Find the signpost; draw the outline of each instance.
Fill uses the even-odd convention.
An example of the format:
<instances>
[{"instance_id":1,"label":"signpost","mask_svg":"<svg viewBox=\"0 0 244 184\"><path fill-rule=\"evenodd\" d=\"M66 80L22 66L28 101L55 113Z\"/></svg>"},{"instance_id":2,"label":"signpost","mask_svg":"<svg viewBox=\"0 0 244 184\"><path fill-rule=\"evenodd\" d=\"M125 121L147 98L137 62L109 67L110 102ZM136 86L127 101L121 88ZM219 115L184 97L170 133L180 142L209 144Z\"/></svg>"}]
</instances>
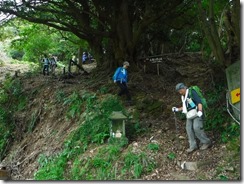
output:
<instances>
[{"instance_id":1,"label":"signpost","mask_svg":"<svg viewBox=\"0 0 244 184\"><path fill-rule=\"evenodd\" d=\"M163 59L164 58L160 55L155 55L157 56L151 56L147 57L144 61L144 73L146 70L146 63L147 61L152 63L152 64L156 63L157 65L157 74L159 75L160 70L159 69L159 64L162 63Z\"/></svg>"}]
</instances>

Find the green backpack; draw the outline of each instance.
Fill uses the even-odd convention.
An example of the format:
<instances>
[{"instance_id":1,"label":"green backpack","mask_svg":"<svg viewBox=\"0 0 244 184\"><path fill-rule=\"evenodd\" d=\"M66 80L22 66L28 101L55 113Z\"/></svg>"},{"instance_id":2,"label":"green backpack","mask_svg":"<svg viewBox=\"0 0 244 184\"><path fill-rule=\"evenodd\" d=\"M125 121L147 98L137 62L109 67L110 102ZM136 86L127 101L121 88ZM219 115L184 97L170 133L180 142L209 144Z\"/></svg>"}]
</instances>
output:
<instances>
[{"instance_id":1,"label":"green backpack","mask_svg":"<svg viewBox=\"0 0 244 184\"><path fill-rule=\"evenodd\" d=\"M196 91L198 95L201 99L204 111L205 111L205 115L206 113L206 111L208 108L207 102L202 93L202 90L197 86L191 86L189 89L189 94L192 99L192 89Z\"/></svg>"}]
</instances>

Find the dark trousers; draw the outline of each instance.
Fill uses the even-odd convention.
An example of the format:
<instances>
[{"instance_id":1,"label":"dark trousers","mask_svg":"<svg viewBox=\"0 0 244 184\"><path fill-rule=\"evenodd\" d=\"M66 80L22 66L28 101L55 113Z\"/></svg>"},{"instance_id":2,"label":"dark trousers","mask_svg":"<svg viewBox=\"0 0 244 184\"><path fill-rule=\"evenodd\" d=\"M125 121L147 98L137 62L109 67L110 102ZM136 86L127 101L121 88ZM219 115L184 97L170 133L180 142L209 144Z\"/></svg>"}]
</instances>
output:
<instances>
[{"instance_id":1,"label":"dark trousers","mask_svg":"<svg viewBox=\"0 0 244 184\"><path fill-rule=\"evenodd\" d=\"M44 65L43 70L43 74L44 76L47 72L47 75L49 75L49 66L48 65Z\"/></svg>"},{"instance_id":2,"label":"dark trousers","mask_svg":"<svg viewBox=\"0 0 244 184\"><path fill-rule=\"evenodd\" d=\"M120 92L117 94L120 96L124 94L126 94L127 98L127 100L131 101L129 100L131 100L131 96L127 86L125 82L120 83L122 82L116 82L117 84L120 88Z\"/></svg>"}]
</instances>

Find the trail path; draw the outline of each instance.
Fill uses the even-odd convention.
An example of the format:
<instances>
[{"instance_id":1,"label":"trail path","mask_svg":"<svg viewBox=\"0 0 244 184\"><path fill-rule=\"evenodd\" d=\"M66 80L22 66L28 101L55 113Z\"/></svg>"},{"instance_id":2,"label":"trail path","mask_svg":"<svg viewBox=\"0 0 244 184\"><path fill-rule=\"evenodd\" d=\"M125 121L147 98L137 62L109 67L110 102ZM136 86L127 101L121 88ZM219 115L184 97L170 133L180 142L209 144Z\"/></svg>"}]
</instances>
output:
<instances>
[{"instance_id":1,"label":"trail path","mask_svg":"<svg viewBox=\"0 0 244 184\"><path fill-rule=\"evenodd\" d=\"M22 63L21 64L13 63L11 58L8 57L4 51L3 44L0 44L0 63L3 63L1 64L0 65L0 82L2 82L5 78L6 74L8 74L8 73L12 76L14 75L16 71L18 71L21 73L27 72L30 69L28 64Z\"/></svg>"}]
</instances>

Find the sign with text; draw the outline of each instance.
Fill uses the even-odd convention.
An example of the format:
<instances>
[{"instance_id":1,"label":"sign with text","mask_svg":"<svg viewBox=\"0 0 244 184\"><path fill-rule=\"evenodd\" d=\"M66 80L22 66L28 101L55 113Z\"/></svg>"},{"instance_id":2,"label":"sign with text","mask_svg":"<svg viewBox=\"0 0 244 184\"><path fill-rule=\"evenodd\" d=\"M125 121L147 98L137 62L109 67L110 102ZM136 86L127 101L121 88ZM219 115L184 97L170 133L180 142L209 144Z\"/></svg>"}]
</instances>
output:
<instances>
[{"instance_id":1,"label":"sign with text","mask_svg":"<svg viewBox=\"0 0 244 184\"><path fill-rule=\"evenodd\" d=\"M231 98L232 104L234 104L240 101L240 88L238 88L236 89L231 91Z\"/></svg>"},{"instance_id":2,"label":"sign with text","mask_svg":"<svg viewBox=\"0 0 244 184\"><path fill-rule=\"evenodd\" d=\"M149 57L148 60L152 63L161 63L163 59L160 55L160 57Z\"/></svg>"}]
</instances>

